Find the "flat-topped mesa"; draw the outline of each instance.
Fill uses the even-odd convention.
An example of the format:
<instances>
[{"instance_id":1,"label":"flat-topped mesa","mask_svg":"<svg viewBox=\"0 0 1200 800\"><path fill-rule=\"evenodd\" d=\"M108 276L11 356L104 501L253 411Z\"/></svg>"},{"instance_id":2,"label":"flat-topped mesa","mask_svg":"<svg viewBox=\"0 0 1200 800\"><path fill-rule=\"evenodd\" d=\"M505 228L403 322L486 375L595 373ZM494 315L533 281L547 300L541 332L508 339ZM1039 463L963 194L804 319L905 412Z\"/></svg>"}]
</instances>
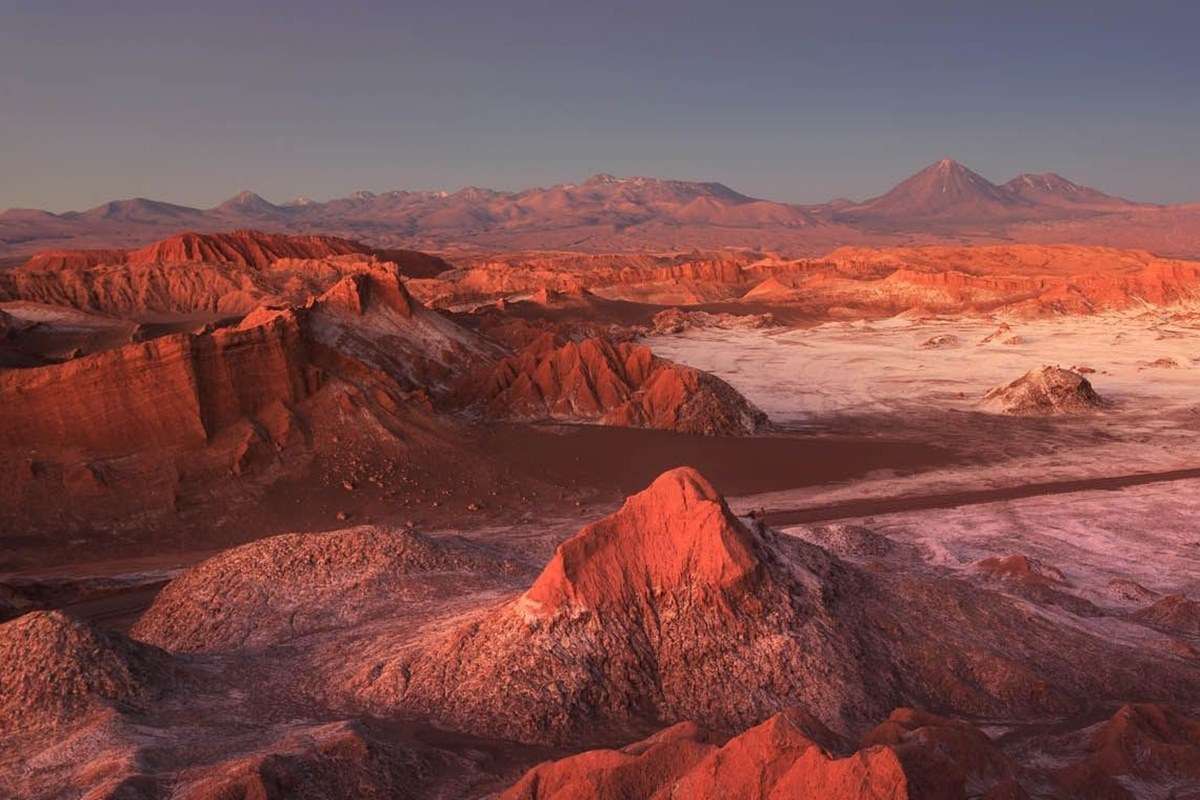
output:
<instances>
[{"instance_id":1,"label":"flat-topped mesa","mask_svg":"<svg viewBox=\"0 0 1200 800\"><path fill-rule=\"evenodd\" d=\"M138 450L189 450L205 446L226 428L274 407L291 408L316 394L329 380L341 378L360 386L387 384L403 392L425 389L439 392L465 364L489 363L492 356L478 337L411 299L394 265L376 264L346 277L319 298L302 307L268 305L255 308L237 326L196 334L172 334L56 364L0 373L0 398L6 410L0 418L0 445L14 447L81 448L92 456L124 454Z\"/></svg>"},{"instance_id":2,"label":"flat-topped mesa","mask_svg":"<svg viewBox=\"0 0 1200 800\"><path fill-rule=\"evenodd\" d=\"M754 535L737 520L716 490L694 468L682 467L664 473L645 490L628 498L618 513L586 527L558 547L551 561L520 601L523 611L547 616L563 610L619 608L649 603L668 595L703 602L729 598L759 573L761 562Z\"/></svg>"},{"instance_id":3,"label":"flat-topped mesa","mask_svg":"<svg viewBox=\"0 0 1200 800\"><path fill-rule=\"evenodd\" d=\"M372 252L369 247L350 240L332 236L271 234L250 230L237 230L230 233L207 233L185 232L126 253L125 263L134 264L196 262L233 264L261 269L282 258L316 259L344 255L368 255Z\"/></svg>"},{"instance_id":4,"label":"flat-topped mesa","mask_svg":"<svg viewBox=\"0 0 1200 800\"><path fill-rule=\"evenodd\" d=\"M1028 416L1042 416L1089 413L1103 408L1107 404L1096 392L1089 381L1078 373L1055 366L1044 366L1032 370L1010 384L990 390L983 398L982 405L987 410L1002 414Z\"/></svg>"}]
</instances>

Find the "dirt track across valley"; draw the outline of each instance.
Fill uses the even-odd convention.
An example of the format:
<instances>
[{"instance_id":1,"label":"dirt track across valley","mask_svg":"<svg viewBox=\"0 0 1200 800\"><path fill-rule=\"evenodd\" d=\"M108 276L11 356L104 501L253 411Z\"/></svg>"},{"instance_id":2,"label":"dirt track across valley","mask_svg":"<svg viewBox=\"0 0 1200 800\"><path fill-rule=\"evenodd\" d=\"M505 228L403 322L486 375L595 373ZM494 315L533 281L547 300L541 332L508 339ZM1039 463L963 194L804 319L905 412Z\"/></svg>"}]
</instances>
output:
<instances>
[{"instance_id":1,"label":"dirt track across valley","mask_svg":"<svg viewBox=\"0 0 1200 800\"><path fill-rule=\"evenodd\" d=\"M818 506L773 510L766 513L763 518L766 523L775 527L857 518L876 515L974 505L1047 495L1064 494L1086 491L1115 491L1128 487L1196 478L1200 477L1200 467L1177 470L1106 477L1025 484L1014 486L936 494L862 499Z\"/></svg>"}]
</instances>

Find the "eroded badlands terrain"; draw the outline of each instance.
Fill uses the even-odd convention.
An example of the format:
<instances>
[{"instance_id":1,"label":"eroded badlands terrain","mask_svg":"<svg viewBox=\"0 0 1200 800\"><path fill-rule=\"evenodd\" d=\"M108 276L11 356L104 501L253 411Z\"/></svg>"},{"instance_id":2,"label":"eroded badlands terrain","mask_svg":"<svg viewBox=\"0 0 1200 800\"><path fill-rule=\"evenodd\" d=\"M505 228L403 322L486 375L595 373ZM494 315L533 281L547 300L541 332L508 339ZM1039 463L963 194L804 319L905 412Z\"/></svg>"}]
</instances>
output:
<instances>
[{"instance_id":1,"label":"eroded badlands terrain","mask_svg":"<svg viewBox=\"0 0 1200 800\"><path fill-rule=\"evenodd\" d=\"M180 235L132 250L53 251L0 271L0 797L26 798L947 798L1200 798L1200 516L1196 371L1200 366L1200 263L1102 247L1017 245L843 248L802 260L754 251L625 255L512 252L452 261L411 251L384 251L349 239L242 232Z\"/></svg>"}]
</instances>

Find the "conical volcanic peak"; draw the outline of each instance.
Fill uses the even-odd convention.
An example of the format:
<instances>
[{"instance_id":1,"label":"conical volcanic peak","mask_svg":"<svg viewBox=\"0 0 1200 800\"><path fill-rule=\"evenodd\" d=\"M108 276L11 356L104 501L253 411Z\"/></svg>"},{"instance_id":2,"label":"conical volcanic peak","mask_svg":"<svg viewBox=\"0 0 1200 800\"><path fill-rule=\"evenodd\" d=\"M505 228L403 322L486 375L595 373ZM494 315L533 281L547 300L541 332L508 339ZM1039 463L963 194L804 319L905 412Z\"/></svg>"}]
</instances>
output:
<instances>
[{"instance_id":1,"label":"conical volcanic peak","mask_svg":"<svg viewBox=\"0 0 1200 800\"><path fill-rule=\"evenodd\" d=\"M243 190L215 207L214 211L220 213L245 214L257 216L262 215L275 215L282 211L280 207L271 203L261 196L251 190Z\"/></svg>"},{"instance_id":2,"label":"conical volcanic peak","mask_svg":"<svg viewBox=\"0 0 1200 800\"><path fill-rule=\"evenodd\" d=\"M711 484L693 468L681 467L662 474L649 488L629 498L617 513L585 528L558 548L552 560L523 598L526 610L548 615L566 607L591 609L642 603L665 594L699 595L730 590L744 583L760 564L753 534L736 519Z\"/></svg>"},{"instance_id":3,"label":"conical volcanic peak","mask_svg":"<svg viewBox=\"0 0 1200 800\"><path fill-rule=\"evenodd\" d=\"M897 185L890 191L859 206L854 212L865 216L896 220L928 218L947 218L962 219L1007 216L1015 209L1028 205L1027 201L1013 195L956 161L944 159L929 166Z\"/></svg>"},{"instance_id":4,"label":"conical volcanic peak","mask_svg":"<svg viewBox=\"0 0 1200 800\"><path fill-rule=\"evenodd\" d=\"M1067 207L1121 208L1138 206L1138 204L1119 197L1112 196L1093 188L1078 184L1056 173L1046 172L1044 173L1024 173L1003 184L1001 188L1013 195L1041 205Z\"/></svg>"}]
</instances>

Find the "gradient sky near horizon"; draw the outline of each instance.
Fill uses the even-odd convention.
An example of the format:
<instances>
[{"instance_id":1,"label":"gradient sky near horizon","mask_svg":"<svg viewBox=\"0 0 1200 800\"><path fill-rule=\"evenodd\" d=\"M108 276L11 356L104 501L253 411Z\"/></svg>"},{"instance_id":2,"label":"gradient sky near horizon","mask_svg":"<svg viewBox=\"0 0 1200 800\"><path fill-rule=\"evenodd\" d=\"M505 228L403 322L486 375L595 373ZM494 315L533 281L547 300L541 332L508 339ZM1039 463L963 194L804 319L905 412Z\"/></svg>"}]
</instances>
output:
<instances>
[{"instance_id":1,"label":"gradient sky near horizon","mask_svg":"<svg viewBox=\"0 0 1200 800\"><path fill-rule=\"evenodd\" d=\"M1155 202L1200 201L1200 4L1165 2L749 2L457 0L390 3L325 2L18 2L0 0L0 207L83 209L113 198L143 196L197 206L211 206L245 188L279 203L301 194L322 200L360 189L454 189L470 184L509 190L579 180L595 172L720 181L748 194L782 201L809 202L876 195L933 160L953 156L998 183L1024 171L1054 171L1117 195Z\"/></svg>"}]
</instances>

